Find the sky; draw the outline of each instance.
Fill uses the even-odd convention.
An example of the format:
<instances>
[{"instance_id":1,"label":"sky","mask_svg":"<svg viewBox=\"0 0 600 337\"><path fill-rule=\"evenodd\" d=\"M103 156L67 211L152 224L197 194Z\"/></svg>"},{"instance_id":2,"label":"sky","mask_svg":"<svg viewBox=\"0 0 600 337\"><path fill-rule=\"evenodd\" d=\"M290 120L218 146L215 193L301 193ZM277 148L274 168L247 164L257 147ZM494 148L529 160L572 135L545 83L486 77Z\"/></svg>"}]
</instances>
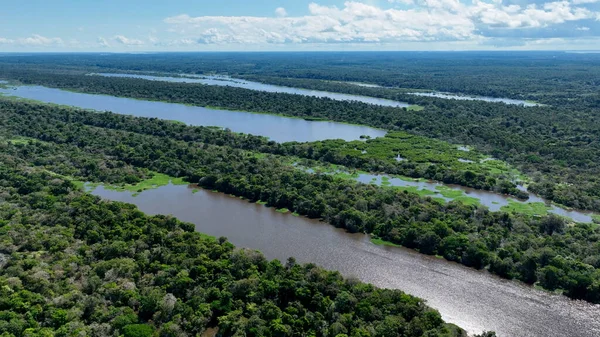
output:
<instances>
[{"instance_id":1,"label":"sky","mask_svg":"<svg viewBox=\"0 0 600 337\"><path fill-rule=\"evenodd\" d=\"M295 51L410 50L600 50L600 0L317 0L51 0L29 0L11 1L5 0L0 7L0 52L132 52L155 51Z\"/></svg>"}]
</instances>

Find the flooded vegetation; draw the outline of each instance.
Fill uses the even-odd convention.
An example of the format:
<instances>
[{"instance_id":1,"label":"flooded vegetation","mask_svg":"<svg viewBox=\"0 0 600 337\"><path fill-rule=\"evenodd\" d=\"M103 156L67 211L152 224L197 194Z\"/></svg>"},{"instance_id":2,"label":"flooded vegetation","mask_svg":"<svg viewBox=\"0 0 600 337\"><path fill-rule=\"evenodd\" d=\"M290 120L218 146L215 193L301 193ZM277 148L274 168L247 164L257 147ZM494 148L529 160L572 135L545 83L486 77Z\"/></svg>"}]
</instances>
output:
<instances>
[{"instance_id":1,"label":"flooded vegetation","mask_svg":"<svg viewBox=\"0 0 600 337\"><path fill-rule=\"evenodd\" d=\"M144 184L151 171L178 177L211 190L218 190L238 197L229 199L248 205L268 204L277 213L293 219L305 219L285 213L321 218L330 224L350 232L370 233L375 243L400 245L431 256L421 258L417 264L438 260L435 255L472 267L467 272L514 286L514 282L502 281L476 269L488 270L504 277L542 286L575 298L596 299L594 289L579 293L580 283L595 278L595 268L579 269L562 283L550 283L553 279L544 277L559 268L542 261L548 251L559 259L558 252L571 254L574 258L563 262L565 270L589 260L594 251L595 231L592 225L567 223L558 217L532 217L518 213L489 212L473 205L469 196L457 203L447 202L462 197L447 186L436 186L439 197L415 188L415 193L392 186L394 177L381 177L379 188L376 176L363 176L369 184L358 184L350 171L347 178L341 179L321 174L309 174L289 166L290 155L274 155L248 150L247 144L263 150L265 139L211 128L193 127L167 121L88 111L9 99L2 99L3 126L17 137L5 144L5 152L56 177L74 177L81 181L104 182L111 179L120 184L138 181L138 185L105 191L135 199L153 195L156 203L166 205L171 201L183 207L188 199L196 202L187 213L208 219L212 213L200 210L194 197L203 192L176 185L157 186L165 180L164 175ZM430 294L424 297L434 305L439 301L445 317L453 317L470 331L478 331L480 326L490 329L498 327L498 317L504 322L516 321L502 330L511 332L513 327L524 328L523 316L530 325L537 312L542 312L542 318L534 318L534 327L526 331L545 333L550 325L546 318L577 310L577 320L587 321L593 314L595 306L579 302L583 306L547 307L549 303L555 304L565 297L538 292L552 300L539 299L536 291L526 286L506 308L502 306L517 292L513 287L496 296L488 289L482 291L492 299L472 303L481 293L471 296L463 295L464 287L474 288L479 280L456 275L456 294L448 293L448 287L433 281L420 285L433 275L415 273L416 280L405 282L408 290L413 291L409 283ZM406 264L395 269L393 261L401 258L393 253L380 261L367 261L395 272L387 275L359 266L373 276L354 274L385 285L387 279L404 280L396 275L416 268ZM525 302L524 297L533 298L531 311L512 311L504 315L495 314L491 322L482 315L492 309L473 311L479 303L504 310L520 301ZM448 153L447 160L458 163L455 156L480 158L481 153L460 151L456 145L447 145L456 151ZM381 255L380 251L367 250L373 246L369 237L344 233L349 237L357 237L369 246L353 246L371 255ZM353 269L344 272L364 257L345 254L344 259L350 263L347 267L333 265L348 275L353 275ZM262 233L247 221L254 221L247 214L242 220L253 232L244 236L261 237L279 233ZM239 215L243 212L232 206L226 209L211 205L212 210ZM445 268L453 263L439 260L441 270L434 268L434 272L449 273ZM170 193L165 188L183 189L190 197ZM344 252L332 239L326 247ZM293 232L296 227L285 221L286 231ZM388 151L387 155L393 163L397 151ZM146 191L132 191L139 186L153 187ZM430 286L448 295L437 296ZM351 148L362 155L359 145L361 141ZM183 217L171 209L160 211ZM505 247L509 247L514 253L506 257ZM313 248L302 241L300 249ZM283 245L286 255L291 252L289 245ZM333 254L322 254L332 263ZM496 245L491 240L502 240L503 246ZM551 330L563 332L561 324ZM243 201L240 197L252 200L254 204ZM159 211L159 207L152 204L152 211ZM533 264L524 264L529 259L535 259ZM378 148L369 146L368 154ZM222 218L215 222L224 227ZM439 276L444 283L452 282ZM490 288L499 288L495 282ZM322 228L325 224L314 222ZM513 226L519 230L507 230Z\"/></svg>"},{"instance_id":2,"label":"flooded vegetation","mask_svg":"<svg viewBox=\"0 0 600 337\"><path fill-rule=\"evenodd\" d=\"M473 333L495 329L499 336L600 336L600 213L597 113L598 99L593 62L565 64L563 55L549 62L542 52L531 59L524 53L512 61L492 55L478 55L465 62L468 53L426 55L416 54L407 59L393 54L340 54L293 57L248 54L135 56L94 55L2 57L0 74L18 87L0 82L0 108L0 154L5 165L0 168L1 197L7 220L1 229L10 231L0 241L12 254L0 253L0 265L21 258L23 269L10 266L2 271L22 273L26 284L32 275L54 281L74 282L63 251L96 257L119 258L119 266L138 262L144 271L156 267L159 290L189 296L188 282L210 273L195 267L203 265L207 251L195 250L190 260L165 268L175 254L147 264L145 258L161 255L146 245L154 239L145 228L119 214L145 216L130 205L103 203L110 212L79 221L100 208L83 209L71 200L101 203L82 189L105 199L131 202L148 214L170 214L194 224L185 224L185 235L170 217L158 217L167 227L157 244L197 232L229 237L236 246L262 250L268 258L314 262L355 279L342 284L355 289L356 279L418 295L441 312L443 318ZM223 301L207 300L211 310L229 310L227 290L245 315L256 308L238 300L254 292L252 267L230 268L243 273L244 282L228 283L218 281ZM106 290L132 286L114 277L111 261L104 267L92 266ZM47 221L68 224L63 230L51 227L28 233L32 218L45 227ZM18 282L0 278L0 288L12 297L20 291ZM160 321L143 318L147 335L163 333ZM207 326L227 336L231 325L212 319ZM56 257L65 257L60 269L44 264ZM131 232L113 231L114 220L123 222ZM13 212L15 206L43 210L39 213ZM285 274L297 263L290 260L278 270ZM104 296L87 285L82 295ZM60 282L47 282L47 287L67 291ZM302 285L290 288L290 294L306 294ZM176 247L192 252L189 242L180 241ZM324 301L323 312L340 307ZM249 321L249 315L231 319L230 323ZM32 99L71 107L35 103ZM223 237L212 244L229 245ZM162 292L155 303L169 299ZM218 73L234 76L191 75ZM45 307L57 301L47 298ZM63 238L74 244L65 247Z\"/></svg>"},{"instance_id":3,"label":"flooded vegetation","mask_svg":"<svg viewBox=\"0 0 600 337\"><path fill-rule=\"evenodd\" d=\"M430 197L444 202L457 201L467 204L484 206L491 211L501 211L521 213L536 216L542 216L550 214L555 214L566 218L570 221L586 223L591 223L598 216L591 212L567 209L554 204L538 196L530 194L528 200L520 200L510 196L483 190L475 189L457 185L443 183L422 179L416 179L407 177L376 174L358 171L350 171L340 166L303 167L302 165L294 165L298 168L305 170L310 173L317 173L330 174L345 179L351 179L361 183L397 188L418 194L425 197ZM519 188L525 189L520 185Z\"/></svg>"},{"instance_id":4,"label":"flooded vegetation","mask_svg":"<svg viewBox=\"0 0 600 337\"><path fill-rule=\"evenodd\" d=\"M325 137L352 140L364 136L381 137L385 135L385 131L366 127L330 122L316 122L270 115L195 107L179 104L138 100L104 95L93 95L37 86L20 86L10 89L0 89L0 93L4 93L13 96L57 104L144 117L150 117L180 121L190 125L218 126L240 132L261 135L280 142L293 141L316 141L326 139ZM542 198L532 195L525 201L493 192L437 182L422 181L409 178L401 178L365 173L361 173L357 180L364 183L374 183L405 188L410 191L447 200L455 200L471 204L480 204L494 211L503 210L538 215L552 213L560 215L577 222L592 222L592 213L561 208ZM433 160L440 160L437 155L416 152L420 146L431 151L431 145L445 157L464 153L466 147L459 147L453 154L451 145L446 145L438 141L423 142L424 138L418 138L419 144L403 143L402 148L411 149L410 158L406 158L397 154L392 160L397 162L427 158ZM372 150L355 150L366 156L373 156L381 151L378 144L384 144L386 138L370 139L369 143L355 142L356 146ZM496 159L480 159L489 167L495 170L499 169ZM400 138L406 141L415 137L407 135L392 134L390 139ZM453 190L454 198L445 197L440 191L446 188ZM464 164L474 164L475 160L458 158L457 161ZM482 158L481 154L469 152L473 158ZM505 168L501 168L507 174L514 174Z\"/></svg>"}]
</instances>

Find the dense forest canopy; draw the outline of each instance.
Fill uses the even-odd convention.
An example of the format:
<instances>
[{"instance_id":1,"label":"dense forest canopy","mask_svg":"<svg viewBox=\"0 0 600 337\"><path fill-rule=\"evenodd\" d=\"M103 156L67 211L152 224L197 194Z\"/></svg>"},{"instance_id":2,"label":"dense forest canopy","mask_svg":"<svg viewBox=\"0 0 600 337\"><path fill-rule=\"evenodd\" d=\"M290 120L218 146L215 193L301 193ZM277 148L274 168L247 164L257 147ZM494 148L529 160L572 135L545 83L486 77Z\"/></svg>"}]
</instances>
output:
<instances>
[{"instance_id":1,"label":"dense forest canopy","mask_svg":"<svg viewBox=\"0 0 600 337\"><path fill-rule=\"evenodd\" d=\"M455 202L444 204L430 198L390 188L360 184L323 174L311 174L288 166L285 156L260 153L255 149L262 147L260 138L207 127L193 127L162 120L134 117L4 99L0 101L0 119L1 133L5 138L1 146L6 162L34 166L61 177L93 182L128 183L139 181L156 172L184 178L205 188L239 196L255 202L261 200L274 207L285 208L302 215L318 218L349 231L370 233L388 241L480 269L484 268L503 277L517 279L549 289L563 291L567 296L600 303L600 231L597 225L568 223L556 216L536 218L524 215L490 212L486 209ZM14 141L15 137L29 137L33 140Z\"/></svg>"}]
</instances>

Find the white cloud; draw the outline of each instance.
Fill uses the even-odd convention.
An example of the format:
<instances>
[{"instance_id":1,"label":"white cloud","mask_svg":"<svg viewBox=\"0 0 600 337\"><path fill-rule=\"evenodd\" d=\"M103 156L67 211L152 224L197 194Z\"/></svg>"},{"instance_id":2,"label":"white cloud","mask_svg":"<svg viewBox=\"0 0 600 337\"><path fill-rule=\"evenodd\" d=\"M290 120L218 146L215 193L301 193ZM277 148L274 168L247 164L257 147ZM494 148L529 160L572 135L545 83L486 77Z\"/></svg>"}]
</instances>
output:
<instances>
[{"instance_id":1,"label":"white cloud","mask_svg":"<svg viewBox=\"0 0 600 337\"><path fill-rule=\"evenodd\" d=\"M600 0L572 0L572 3L576 5L583 4L591 4L595 3L600 2Z\"/></svg>"},{"instance_id":2,"label":"white cloud","mask_svg":"<svg viewBox=\"0 0 600 337\"><path fill-rule=\"evenodd\" d=\"M163 21L173 26L172 31L192 36L201 43L238 43L242 44L318 43L371 42L413 41L424 40L460 40L472 37L474 26L470 20L458 14L443 11L431 13L425 11L409 10L384 9L357 2L346 2L344 8L322 6L314 3L309 4L310 15L299 17L282 17L276 18L243 16L237 17L212 16L192 17L186 14L167 18Z\"/></svg>"},{"instance_id":3,"label":"white cloud","mask_svg":"<svg viewBox=\"0 0 600 337\"><path fill-rule=\"evenodd\" d=\"M407 5L411 5L415 3L414 2L413 0L388 0L389 3L398 3Z\"/></svg>"},{"instance_id":4,"label":"white cloud","mask_svg":"<svg viewBox=\"0 0 600 337\"><path fill-rule=\"evenodd\" d=\"M11 38L4 38L0 37L0 44L12 46L15 49L31 48L35 49L44 48L73 48L77 49L80 48L86 44L76 39L72 38L65 40L61 38L57 37L46 37L38 34L34 34L29 37Z\"/></svg>"},{"instance_id":5,"label":"white cloud","mask_svg":"<svg viewBox=\"0 0 600 337\"><path fill-rule=\"evenodd\" d=\"M278 7L277 9L276 7L275 13L277 17L286 17L287 15L287 11L282 7Z\"/></svg>"},{"instance_id":6,"label":"white cloud","mask_svg":"<svg viewBox=\"0 0 600 337\"><path fill-rule=\"evenodd\" d=\"M346 1L342 7L320 5L316 3L308 4L309 14L304 16L289 17L283 8L276 9L277 17L231 16L206 16L192 17L186 14L166 18L164 22L170 25L169 31L181 35L184 39L195 41L200 44L285 44L290 43L305 44L366 43L400 43L419 41L473 41L483 38L480 33L482 29L508 29L541 28L570 21L597 18L600 14L565 0L549 2L541 5L531 4L525 6L515 5L504 5L502 0L494 0L487 2L476 0L468 4L463 3L458 0L388 0L388 2L403 3L410 6L403 9L395 8L387 9L357 1ZM600 1L600 0L571 0L575 1Z\"/></svg>"},{"instance_id":7,"label":"white cloud","mask_svg":"<svg viewBox=\"0 0 600 337\"><path fill-rule=\"evenodd\" d=\"M53 38L48 38L34 33L31 37L16 39L15 43L26 46L40 46L59 45L64 44L62 39L57 37Z\"/></svg>"},{"instance_id":8,"label":"white cloud","mask_svg":"<svg viewBox=\"0 0 600 337\"><path fill-rule=\"evenodd\" d=\"M10 38L0 38L0 44L9 44L19 46L28 46L32 47L47 46L51 46L64 45L64 41L60 38L56 37L52 38L45 37L37 34L33 34L32 36L24 38L8 39Z\"/></svg>"},{"instance_id":9,"label":"white cloud","mask_svg":"<svg viewBox=\"0 0 600 337\"><path fill-rule=\"evenodd\" d=\"M99 47L110 47L110 45L108 41L104 38L102 37L98 37L97 39L97 43L101 46Z\"/></svg>"},{"instance_id":10,"label":"white cloud","mask_svg":"<svg viewBox=\"0 0 600 337\"><path fill-rule=\"evenodd\" d=\"M579 31L588 31L591 29L588 27L582 26L584 27L577 27L576 29Z\"/></svg>"},{"instance_id":11,"label":"white cloud","mask_svg":"<svg viewBox=\"0 0 600 337\"><path fill-rule=\"evenodd\" d=\"M533 28L546 27L553 24L563 23L567 21L575 21L592 18L596 14L585 8L577 7L572 7L570 2L564 1L559 1L546 3L539 7L534 4L527 5L525 8L517 5L505 6L498 4L492 4L475 0L474 5L468 9L470 17L492 28Z\"/></svg>"},{"instance_id":12,"label":"white cloud","mask_svg":"<svg viewBox=\"0 0 600 337\"><path fill-rule=\"evenodd\" d=\"M137 46L142 45L145 43L141 40L137 39L128 38L122 35L117 35L113 37L113 40L121 44L131 46Z\"/></svg>"}]
</instances>

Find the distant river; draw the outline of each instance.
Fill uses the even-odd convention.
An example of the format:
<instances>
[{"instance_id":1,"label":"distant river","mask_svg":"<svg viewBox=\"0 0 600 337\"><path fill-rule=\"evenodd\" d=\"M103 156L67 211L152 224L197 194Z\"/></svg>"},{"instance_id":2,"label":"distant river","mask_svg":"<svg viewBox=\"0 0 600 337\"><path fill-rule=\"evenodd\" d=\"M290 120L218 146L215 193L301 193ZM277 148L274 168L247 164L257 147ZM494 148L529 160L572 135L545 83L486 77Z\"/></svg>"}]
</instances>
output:
<instances>
[{"instance_id":1,"label":"distant river","mask_svg":"<svg viewBox=\"0 0 600 337\"><path fill-rule=\"evenodd\" d=\"M201 190L196 193L190 187L169 185L140 193L136 198L130 192L117 192L98 187L92 193L107 199L132 203L148 214L172 214L181 220L194 223L198 231L215 236L226 236L234 245L260 250L267 258L285 261L291 255L301 262L312 262L331 270L337 270L346 276L353 277L380 287L399 289L425 299L430 306L440 311L445 320L456 324L472 333L478 333L484 330L495 330L500 337L600 337L600 306L555 295L450 262L402 248L375 246L365 234L350 234L318 221L279 213L272 209L222 194Z\"/></svg>"},{"instance_id":2,"label":"distant river","mask_svg":"<svg viewBox=\"0 0 600 337\"><path fill-rule=\"evenodd\" d=\"M186 77L178 77L156 76L132 74L110 73L98 73L93 75L112 77L117 77L136 78L148 80L184 83L200 83L210 85L237 87L266 92L295 94L323 98L328 98L341 101L356 101L370 104L393 107L409 107L408 103L372 97L313 90L289 87L280 86L238 79L220 75L211 76L193 75L181 75Z\"/></svg>"},{"instance_id":3,"label":"distant river","mask_svg":"<svg viewBox=\"0 0 600 337\"><path fill-rule=\"evenodd\" d=\"M39 101L102 111L110 111L121 114L181 121L189 125L217 126L230 129L236 132L264 136L278 142L296 141L300 142L315 141L329 139L357 140L362 135L367 135L373 138L384 136L387 131L369 127L332 122L308 121L302 119L238 111L211 109L180 104L141 100L103 95L85 94L38 86L21 86L13 88L5 89L0 88L0 93Z\"/></svg>"},{"instance_id":4,"label":"distant river","mask_svg":"<svg viewBox=\"0 0 600 337\"><path fill-rule=\"evenodd\" d=\"M418 92L420 93L408 93L416 96L429 97L440 98L444 99L467 100L473 100L491 102L499 102L507 104L516 105L521 105L527 107L538 106L539 104L534 102L530 102L522 100L503 98L488 97L482 96L477 96L459 95L450 93L434 92L430 92L424 93Z\"/></svg>"}]
</instances>

